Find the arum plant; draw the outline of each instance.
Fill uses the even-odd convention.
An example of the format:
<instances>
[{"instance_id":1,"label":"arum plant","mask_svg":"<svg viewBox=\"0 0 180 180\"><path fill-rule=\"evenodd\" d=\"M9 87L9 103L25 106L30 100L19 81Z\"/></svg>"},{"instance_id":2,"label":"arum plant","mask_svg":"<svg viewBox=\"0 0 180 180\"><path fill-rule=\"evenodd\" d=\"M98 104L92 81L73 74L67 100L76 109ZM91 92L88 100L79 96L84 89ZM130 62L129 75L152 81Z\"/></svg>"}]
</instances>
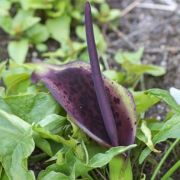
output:
<instances>
[{"instance_id":1,"label":"arum plant","mask_svg":"<svg viewBox=\"0 0 180 180\"><path fill-rule=\"evenodd\" d=\"M96 49L92 22L90 5L87 1L85 8L85 22L87 43L90 61L90 64L79 61L59 66L58 65L42 64L41 69L32 74L32 79L35 83L40 80L45 84L54 97L63 107L72 118L77 125L88 135L97 142L107 147L118 146L126 146L134 143L136 128L136 113L133 98L129 91L120 85L108 79L101 75L98 59L97 49Z\"/></svg>"}]
</instances>

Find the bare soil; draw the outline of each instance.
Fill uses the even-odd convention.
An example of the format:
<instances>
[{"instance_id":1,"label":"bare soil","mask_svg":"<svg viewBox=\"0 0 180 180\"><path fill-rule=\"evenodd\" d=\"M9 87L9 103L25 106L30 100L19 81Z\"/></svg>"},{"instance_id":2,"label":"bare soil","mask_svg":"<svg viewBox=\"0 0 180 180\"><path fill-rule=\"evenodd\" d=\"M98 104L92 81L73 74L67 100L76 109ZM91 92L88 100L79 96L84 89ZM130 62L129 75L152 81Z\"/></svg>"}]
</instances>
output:
<instances>
[{"instance_id":1,"label":"bare soil","mask_svg":"<svg viewBox=\"0 0 180 180\"><path fill-rule=\"evenodd\" d=\"M147 9L136 7L131 11L119 19L119 30L122 34L121 38L117 33L111 33L110 36L109 43L115 45L111 48L115 53L118 49L127 50L132 50L137 49L140 47L144 47L145 49L143 60L144 63L150 63L160 65L166 68L167 72L166 75L160 78L148 77L145 84L147 88L157 87L161 88L168 89L173 86L180 89L180 9L180 1L176 0L178 7L173 11L162 11L155 9ZM118 0L109 0L109 2L112 7L122 9L122 11L128 7L134 1L130 0L126 0L122 1ZM156 4L160 3L162 1L154 0L146 0L139 2L150 2Z\"/></svg>"}]
</instances>

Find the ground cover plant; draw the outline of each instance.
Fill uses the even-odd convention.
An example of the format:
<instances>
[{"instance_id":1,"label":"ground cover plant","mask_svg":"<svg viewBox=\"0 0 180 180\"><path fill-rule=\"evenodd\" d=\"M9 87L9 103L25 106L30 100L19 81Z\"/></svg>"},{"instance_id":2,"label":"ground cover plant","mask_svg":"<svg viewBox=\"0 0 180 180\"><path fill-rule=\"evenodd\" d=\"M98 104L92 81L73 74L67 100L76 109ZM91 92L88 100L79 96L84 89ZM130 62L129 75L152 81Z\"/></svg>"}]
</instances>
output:
<instances>
[{"instance_id":1,"label":"ground cover plant","mask_svg":"<svg viewBox=\"0 0 180 180\"><path fill-rule=\"evenodd\" d=\"M170 179L179 167L179 158L178 149L180 134L180 118L179 91L173 88L170 93L165 90L156 88L147 90L139 87L143 81L144 73L153 76L161 76L165 74L165 69L161 67L142 63L143 47L135 52L117 52L114 58L116 62L122 69L109 69L107 60L108 56L106 52L107 46L103 34L99 31L102 24L116 19L121 13L117 10L110 10L107 4L93 4L92 13L98 24L94 26L96 46L99 54L102 58L99 65L105 77L101 77L92 29L92 25L88 2L86 6L86 20L87 40L86 44L84 24L84 10L85 0L74 4L70 1L62 1L57 7L57 1L48 1L46 5L41 1L20 1L1 1L5 11L1 11L0 23L2 28L11 35L14 40L7 45L11 60L1 62L0 67L1 86L0 93L0 179L6 180L35 179L101 179L117 180L122 179ZM162 102L166 103L169 109L163 120L149 118L146 113L153 107ZM39 58L46 57L45 61L25 63L27 49L33 45L39 52ZM168 162L167 158L171 152L175 156L176 162L165 172L159 176L160 169ZM53 52L47 52L45 40L51 43L53 38L59 42L59 49ZM22 28L21 33L14 33L12 27L20 22ZM151 177L146 176L145 166L152 166ZM46 34L50 34L42 41L37 41L43 34L45 28L49 29ZM33 22L31 27L27 27L23 18L28 14L29 22ZM160 147L164 143L168 144L166 152ZM74 62L78 57L83 61ZM117 22L112 21L114 29ZM72 33L71 28L75 29L76 34ZM36 33L29 36L29 31ZM161 154L162 159L158 162L158 158ZM40 31L36 26L43 27ZM90 58L91 67L87 62ZM18 15L23 10L23 15ZM64 16L69 20L64 20ZM15 21L21 19L18 23Z\"/></svg>"}]
</instances>

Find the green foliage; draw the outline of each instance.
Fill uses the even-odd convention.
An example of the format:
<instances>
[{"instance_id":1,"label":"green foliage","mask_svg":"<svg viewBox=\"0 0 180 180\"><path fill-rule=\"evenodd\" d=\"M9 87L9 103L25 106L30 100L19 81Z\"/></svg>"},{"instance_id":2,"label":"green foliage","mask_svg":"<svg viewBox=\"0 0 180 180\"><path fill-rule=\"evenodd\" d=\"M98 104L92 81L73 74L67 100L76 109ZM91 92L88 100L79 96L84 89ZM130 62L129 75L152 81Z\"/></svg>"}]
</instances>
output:
<instances>
[{"instance_id":1,"label":"green foliage","mask_svg":"<svg viewBox=\"0 0 180 180\"><path fill-rule=\"evenodd\" d=\"M70 36L70 22L71 20L69 16L68 15L64 15L58 18L48 19L46 23L46 25L51 37L56 40L60 43L62 44L60 45L67 44Z\"/></svg>"},{"instance_id":2,"label":"green foliage","mask_svg":"<svg viewBox=\"0 0 180 180\"><path fill-rule=\"evenodd\" d=\"M154 76L161 76L165 74L165 69L159 66L152 65L146 64L142 64L141 61L143 54L144 49L142 48L138 48L140 49L136 51L138 52L122 52L120 51L116 53L115 58L116 62L120 64L124 70L126 75L126 79L124 80L126 84L131 85L134 87L136 86L140 79L141 79L142 75L147 74Z\"/></svg>"},{"instance_id":3,"label":"green foliage","mask_svg":"<svg viewBox=\"0 0 180 180\"><path fill-rule=\"evenodd\" d=\"M147 93L152 95L162 100L168 104L173 110L179 113L180 113L180 105L178 105L174 98L170 95L170 93L164 90L160 89L151 89L147 90Z\"/></svg>"},{"instance_id":4,"label":"green foliage","mask_svg":"<svg viewBox=\"0 0 180 180\"><path fill-rule=\"evenodd\" d=\"M125 76L126 75L122 73L114 70L105 70L104 72L103 70L103 74L106 75L104 76L110 79L119 83L120 84L124 83Z\"/></svg>"},{"instance_id":5,"label":"green foliage","mask_svg":"<svg viewBox=\"0 0 180 180\"><path fill-rule=\"evenodd\" d=\"M32 152L34 148L34 142L32 136L32 129L30 125L18 117L14 115L8 113L2 110L0 110L0 128L1 132L0 137L0 142L1 146L0 151L0 161L4 169L6 174L8 177L8 179L12 179L16 180L23 179L31 180L35 179L32 171L28 171L27 166L27 159L30 155Z\"/></svg>"},{"instance_id":6,"label":"green foliage","mask_svg":"<svg viewBox=\"0 0 180 180\"><path fill-rule=\"evenodd\" d=\"M47 116L54 113L58 113L59 111L59 106L49 94L41 92L42 93L32 94L24 94L5 97L4 96L3 100L7 105L12 113L18 116L24 120L30 123L36 123L38 122ZM46 105L48 104L49 106Z\"/></svg>"},{"instance_id":7,"label":"green foliage","mask_svg":"<svg viewBox=\"0 0 180 180\"><path fill-rule=\"evenodd\" d=\"M8 46L8 52L11 58L15 60L18 63L23 63L25 60L28 49L28 40L24 39L23 39L19 41L11 41Z\"/></svg>"},{"instance_id":8,"label":"green foliage","mask_svg":"<svg viewBox=\"0 0 180 180\"><path fill-rule=\"evenodd\" d=\"M117 156L115 157L111 160L109 164L110 172L109 178L112 180L126 179L131 180L133 179L133 176L131 168L131 162L129 158L126 158L122 156Z\"/></svg>"},{"instance_id":9,"label":"green foliage","mask_svg":"<svg viewBox=\"0 0 180 180\"><path fill-rule=\"evenodd\" d=\"M122 147L114 147L110 149L104 153L98 153L90 159L88 163L84 163L78 159L73 154L71 150L66 153L65 158L65 163L57 164L50 166L40 174L38 179L44 179L51 174L54 174L54 176L55 178L58 173L60 175L64 174L64 176L66 175L68 179L71 179L73 177L77 177L80 175L82 175L82 177L87 177L87 172L95 168L102 167L109 163L112 158L118 154L122 153L130 149L135 147L135 145L130 145L132 146ZM57 174L55 174L53 173L56 172ZM68 164L69 166L66 165ZM58 168L58 172L57 171Z\"/></svg>"},{"instance_id":10,"label":"green foliage","mask_svg":"<svg viewBox=\"0 0 180 180\"><path fill-rule=\"evenodd\" d=\"M88 60L86 56L84 56L86 53L86 46L84 46L84 29L82 28L83 22L83 9L85 0L76 1L73 3L69 0L50 0L46 1L42 0L25 0L27 1L19 0L12 0L8 1L4 0L1 0L0 5L1 8L0 13L0 27L14 39L8 46L8 51L9 55L15 62L20 63L25 62L28 50L34 46L39 53L39 55L43 55L43 53L50 58L63 61L67 59L76 60L74 59L80 58L83 60ZM93 12L94 16L101 25L117 18L120 16L119 10L111 10L108 5L103 0L95 1L91 0L92 4L96 6L93 7ZM58 44L60 48L59 49L61 55L56 56L56 52L47 52L48 49L46 47L45 42L50 39L54 39ZM104 38L97 25L95 29L96 33L97 44L103 54L106 49L106 45L104 41ZM77 32L77 35L70 29L75 28ZM100 11L99 13L96 7L98 4Z\"/></svg>"},{"instance_id":11,"label":"green foliage","mask_svg":"<svg viewBox=\"0 0 180 180\"><path fill-rule=\"evenodd\" d=\"M137 92L133 92L134 98L136 105L136 109L138 114L140 115L140 114L145 112L151 107L159 101L159 99L155 96L153 96L149 94L145 93L145 91L135 91Z\"/></svg>"},{"instance_id":12,"label":"green foliage","mask_svg":"<svg viewBox=\"0 0 180 180\"><path fill-rule=\"evenodd\" d=\"M93 179L94 177L91 173L96 171L98 167L101 172L106 177L107 165L109 165L109 176L112 180L120 178L119 176L127 178L137 177L141 176L140 172L133 172L136 166L141 166L153 151L156 155L162 152L155 145L171 138L175 139L180 138L179 129L179 106L173 98L167 91L159 89L152 89L144 91L140 91L136 92L132 90L136 104L138 120L137 125L137 146L133 145L128 147L120 147L109 149L104 148L93 142L75 125L60 106L55 101L44 86L41 83L37 85L32 84L30 80L30 75L37 65L29 64L17 64L11 61L7 70L5 62L0 64L1 70L0 75L4 82L6 88L1 87L2 91L0 99L1 115L0 121L2 130L3 131L1 140L2 152L0 160L2 167L1 177L7 176L10 180L17 167L21 175L25 179L34 179L33 173L27 169L27 163L31 163L31 158L33 159L35 155L30 155L35 146L39 148L42 152L46 154L46 159L48 162L47 168L39 173L38 179L48 179L49 177L56 178L74 179L78 177ZM146 119L144 115L148 110L161 101L167 103L171 112L164 121L159 121L155 119ZM122 82L122 74L115 71L105 71L105 75L117 81ZM131 152L131 157L128 162L123 160L123 156L118 155L130 149L133 148ZM21 150L17 150L19 152L14 152L20 145ZM16 157L16 160L10 161L14 156ZM18 141L14 141L14 135ZM116 163L117 159L122 163ZM31 157L29 162L27 157ZM122 170L124 166L127 170ZM137 161L134 163L134 158ZM10 152L11 149L15 150ZM19 163L12 164L15 162Z\"/></svg>"}]
</instances>

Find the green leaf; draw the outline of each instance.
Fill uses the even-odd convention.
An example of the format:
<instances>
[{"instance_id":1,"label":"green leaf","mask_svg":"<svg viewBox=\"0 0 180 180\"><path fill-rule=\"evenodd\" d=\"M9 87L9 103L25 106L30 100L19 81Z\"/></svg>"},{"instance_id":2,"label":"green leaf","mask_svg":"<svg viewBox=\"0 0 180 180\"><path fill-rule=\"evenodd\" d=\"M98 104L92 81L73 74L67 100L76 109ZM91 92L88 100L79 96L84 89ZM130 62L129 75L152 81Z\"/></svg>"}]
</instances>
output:
<instances>
[{"instance_id":1,"label":"green leaf","mask_svg":"<svg viewBox=\"0 0 180 180\"><path fill-rule=\"evenodd\" d=\"M34 43L36 44L44 42L49 38L49 34L48 30L46 26L39 23L35 25L26 31L26 34L29 40Z\"/></svg>"},{"instance_id":2,"label":"green leaf","mask_svg":"<svg viewBox=\"0 0 180 180\"><path fill-rule=\"evenodd\" d=\"M133 96L135 101L136 107L136 111L137 109L138 114L146 112L148 109L158 102L159 102L159 98L156 97L146 93L145 91L141 91L137 92L133 92Z\"/></svg>"},{"instance_id":3,"label":"green leaf","mask_svg":"<svg viewBox=\"0 0 180 180\"><path fill-rule=\"evenodd\" d=\"M91 167L96 168L101 167L105 165L110 162L110 161L113 157L117 155L125 152L135 147L136 147L135 143L134 145L126 146L125 147L121 146L117 147L113 147L104 153L100 153L95 155L89 162L88 166Z\"/></svg>"},{"instance_id":4,"label":"green leaf","mask_svg":"<svg viewBox=\"0 0 180 180\"><path fill-rule=\"evenodd\" d=\"M13 61L9 61L9 65L7 70L4 70L2 74L2 78L6 88L6 95L14 95L30 92L36 92L36 90L35 86L31 84L30 76L32 72L36 65L24 64L18 64Z\"/></svg>"},{"instance_id":5,"label":"green leaf","mask_svg":"<svg viewBox=\"0 0 180 180\"><path fill-rule=\"evenodd\" d=\"M7 61L4 61L0 63L0 78L1 76L2 71L3 73L3 69L4 71L7 63Z\"/></svg>"},{"instance_id":6,"label":"green leaf","mask_svg":"<svg viewBox=\"0 0 180 180\"><path fill-rule=\"evenodd\" d=\"M159 129L159 132L154 136L152 140L154 145L155 144L160 143L160 142L165 141L170 138L180 138L180 130L179 132L180 127L180 123L179 118L180 120L180 115L178 114L176 115L175 115L169 119L164 123L162 125L161 129ZM139 158L139 163L141 164L145 159L151 152L151 150L149 148L145 148L142 152Z\"/></svg>"},{"instance_id":7,"label":"green leaf","mask_svg":"<svg viewBox=\"0 0 180 180\"><path fill-rule=\"evenodd\" d=\"M12 21L13 21L11 17L10 16L6 16L2 17L0 15L0 27L7 33L11 35L13 34L12 25Z\"/></svg>"},{"instance_id":8,"label":"green leaf","mask_svg":"<svg viewBox=\"0 0 180 180\"><path fill-rule=\"evenodd\" d=\"M127 180L125 179L129 180L133 180L133 177L131 163L130 158L126 158L122 156L117 156L115 157L110 161L109 166L109 174L110 180L121 180L119 179Z\"/></svg>"},{"instance_id":9,"label":"green leaf","mask_svg":"<svg viewBox=\"0 0 180 180\"><path fill-rule=\"evenodd\" d=\"M40 52L44 52L48 50L48 48L46 44L41 43L36 45L36 49Z\"/></svg>"},{"instance_id":10,"label":"green leaf","mask_svg":"<svg viewBox=\"0 0 180 180\"><path fill-rule=\"evenodd\" d=\"M41 150L50 156L53 156L53 152L50 144L47 140L41 137L40 137L38 133L34 132L33 135L33 137L36 147L40 148Z\"/></svg>"},{"instance_id":11,"label":"green leaf","mask_svg":"<svg viewBox=\"0 0 180 180\"><path fill-rule=\"evenodd\" d=\"M77 9L73 9L75 10L72 10L71 14L72 18L77 20L80 21L82 20L82 17L81 12Z\"/></svg>"},{"instance_id":12,"label":"green leaf","mask_svg":"<svg viewBox=\"0 0 180 180\"><path fill-rule=\"evenodd\" d=\"M2 177L2 173L3 169L2 165L0 163L0 179Z\"/></svg>"},{"instance_id":13,"label":"green leaf","mask_svg":"<svg viewBox=\"0 0 180 180\"><path fill-rule=\"evenodd\" d=\"M5 111L9 113L11 113L10 107L8 106L2 97L0 97L0 109Z\"/></svg>"},{"instance_id":14,"label":"green leaf","mask_svg":"<svg viewBox=\"0 0 180 180\"><path fill-rule=\"evenodd\" d=\"M2 166L0 167L2 167L1 176L0 175L1 180L9 180L9 179Z\"/></svg>"},{"instance_id":15,"label":"green leaf","mask_svg":"<svg viewBox=\"0 0 180 180\"><path fill-rule=\"evenodd\" d=\"M120 64L122 64L126 61L128 61L132 64L141 64L141 59L143 55L144 49L145 48L140 48L135 52L117 52L115 56L115 60Z\"/></svg>"},{"instance_id":16,"label":"green leaf","mask_svg":"<svg viewBox=\"0 0 180 180\"><path fill-rule=\"evenodd\" d=\"M48 16L53 18L57 18L63 15L64 14L68 13L68 16L74 8L72 8L72 3L69 1L55 1L53 7L53 9L52 9L47 12Z\"/></svg>"},{"instance_id":17,"label":"green leaf","mask_svg":"<svg viewBox=\"0 0 180 180\"><path fill-rule=\"evenodd\" d=\"M62 177L59 179L57 180L61 180L61 178L66 178L64 179L67 180L75 180L74 173L74 168L70 166L70 164L66 163L68 164L63 164L59 165L57 164L53 164L49 166L44 170L39 173L41 174L39 174L37 179L39 180L43 180L45 179L49 180L49 177L53 177L52 179ZM73 162L73 158L72 156L68 156L71 157L71 162Z\"/></svg>"},{"instance_id":18,"label":"green leaf","mask_svg":"<svg viewBox=\"0 0 180 180\"><path fill-rule=\"evenodd\" d=\"M112 21L119 17L120 17L121 14L119 9L110 9L109 5L105 3L101 3L103 4L100 6L100 13L98 13L96 14L96 18L102 23L106 23L110 21Z\"/></svg>"},{"instance_id":19,"label":"green leaf","mask_svg":"<svg viewBox=\"0 0 180 180\"><path fill-rule=\"evenodd\" d=\"M29 74L27 73L23 73L17 74L13 73L9 75L5 78L3 78L6 86L6 94L8 95L12 95L21 93L26 92L28 88L30 85Z\"/></svg>"},{"instance_id":20,"label":"green leaf","mask_svg":"<svg viewBox=\"0 0 180 180\"><path fill-rule=\"evenodd\" d=\"M179 132L180 126L180 115L178 114L179 115L174 115L173 117L166 121L158 133L153 137L153 141L154 143L158 143L166 140L169 138L180 138L180 130Z\"/></svg>"},{"instance_id":21,"label":"green leaf","mask_svg":"<svg viewBox=\"0 0 180 180\"><path fill-rule=\"evenodd\" d=\"M65 147L69 147L73 149L74 149L77 143L76 140L72 139L67 140L64 138L58 135L52 134L50 131L46 130L39 125L37 124L38 125L34 125L33 128L34 131L39 134L39 136L45 139L48 139L61 144L67 146Z\"/></svg>"},{"instance_id":22,"label":"green leaf","mask_svg":"<svg viewBox=\"0 0 180 180\"><path fill-rule=\"evenodd\" d=\"M32 130L30 125L25 122L21 119L11 114L9 114L4 111L0 110L0 147L1 145L0 152L0 162L1 162L4 169L9 178L9 179L18 180L22 179L29 180L34 180L35 178L32 172L27 170L27 159L30 155L34 149L34 142L32 136Z\"/></svg>"},{"instance_id":23,"label":"green leaf","mask_svg":"<svg viewBox=\"0 0 180 180\"><path fill-rule=\"evenodd\" d=\"M165 70L163 67L153 65L139 64L134 64L128 61L126 61L122 63L122 67L129 73L132 73L140 76L144 74L148 74L154 76L160 76L164 75L166 71Z\"/></svg>"},{"instance_id":24,"label":"green leaf","mask_svg":"<svg viewBox=\"0 0 180 180\"><path fill-rule=\"evenodd\" d=\"M56 172L52 171L50 172L43 177L44 178L40 178L37 180L51 180L49 179L58 180L71 180L70 177L67 176L59 172Z\"/></svg>"},{"instance_id":25,"label":"green leaf","mask_svg":"<svg viewBox=\"0 0 180 180\"><path fill-rule=\"evenodd\" d=\"M11 2L6 0L1 0L0 3L0 8L1 6L0 12L0 16L7 16L9 14L9 10L11 6Z\"/></svg>"},{"instance_id":26,"label":"green leaf","mask_svg":"<svg viewBox=\"0 0 180 180\"><path fill-rule=\"evenodd\" d=\"M48 115L42 120L37 124L41 126L41 127L47 131L49 131L53 134L56 134L61 135L64 130L65 126L66 121L67 122L66 118L55 114L51 114L49 115ZM53 156L53 152L52 148L53 148L49 142L45 139L41 137L38 133L34 132L33 137L35 141L37 147L38 147L45 152L50 156Z\"/></svg>"},{"instance_id":27,"label":"green leaf","mask_svg":"<svg viewBox=\"0 0 180 180\"><path fill-rule=\"evenodd\" d=\"M134 74L140 76L146 73L154 76L160 76L165 74L165 69L161 67L153 65L151 65L141 64L141 60L143 53L144 49L142 48L141 48L136 52L117 52L115 56L115 60L120 64L121 64L124 69L129 73Z\"/></svg>"},{"instance_id":28,"label":"green leaf","mask_svg":"<svg viewBox=\"0 0 180 180\"><path fill-rule=\"evenodd\" d=\"M72 150L73 149L66 150L65 158L61 164L54 164L48 167L47 168L47 169L41 172L38 179L40 179L51 172L55 171L56 172L64 173L73 179L76 179L71 177L75 176L77 177L81 176L85 178L88 172L89 171L98 167L102 167L109 163L113 157L131 149L135 147L137 145L129 145L131 146L123 147L113 147L104 153L99 153L93 156L88 163L85 163L78 159L78 158L74 153Z\"/></svg>"},{"instance_id":29,"label":"green leaf","mask_svg":"<svg viewBox=\"0 0 180 180\"><path fill-rule=\"evenodd\" d=\"M140 127L142 132L144 136L143 138L139 138L150 148L150 150L157 153L161 152L157 150L157 148L156 150L152 141L152 136L151 131L147 125L146 121L144 121L146 120L142 121L141 127Z\"/></svg>"},{"instance_id":30,"label":"green leaf","mask_svg":"<svg viewBox=\"0 0 180 180\"><path fill-rule=\"evenodd\" d=\"M74 41L69 40L68 43L69 44L64 44L63 47L55 51L51 52L44 53L43 56L48 57L50 58L49 62L55 64L63 64L68 63L77 59L79 54L82 50L86 48L86 43L82 43ZM57 60L55 59L57 58L63 60L61 61ZM52 61L53 58L54 61ZM56 63L55 60L57 61ZM48 62L47 60L46 62Z\"/></svg>"},{"instance_id":31,"label":"green leaf","mask_svg":"<svg viewBox=\"0 0 180 180\"><path fill-rule=\"evenodd\" d=\"M98 3L105 3L105 0L91 0L91 2Z\"/></svg>"},{"instance_id":32,"label":"green leaf","mask_svg":"<svg viewBox=\"0 0 180 180\"><path fill-rule=\"evenodd\" d=\"M108 21L111 21L115 19L120 17L121 13L119 9L112 9L112 11L111 9L108 17Z\"/></svg>"},{"instance_id":33,"label":"green leaf","mask_svg":"<svg viewBox=\"0 0 180 180\"><path fill-rule=\"evenodd\" d=\"M100 6L100 13L103 13L101 14L107 16L110 12L110 8L108 4L106 3L102 3Z\"/></svg>"},{"instance_id":34,"label":"green leaf","mask_svg":"<svg viewBox=\"0 0 180 180\"><path fill-rule=\"evenodd\" d=\"M14 35L18 35L21 34L28 29L39 22L40 20L40 18L38 17L33 17L33 11L31 11L19 10L18 12L13 19L12 24L12 30Z\"/></svg>"},{"instance_id":35,"label":"green leaf","mask_svg":"<svg viewBox=\"0 0 180 180\"><path fill-rule=\"evenodd\" d=\"M56 18L52 19L48 19L46 23L46 25L50 34L52 37L53 38L59 42L63 45L64 44L66 44L69 39L70 35L70 26L71 18L67 15L63 15L63 16Z\"/></svg>"},{"instance_id":36,"label":"green leaf","mask_svg":"<svg viewBox=\"0 0 180 180\"><path fill-rule=\"evenodd\" d=\"M29 45L28 40L24 39L23 39L19 41L11 41L8 46L8 52L11 58L17 63L22 63L24 62L28 51L28 47Z\"/></svg>"},{"instance_id":37,"label":"green leaf","mask_svg":"<svg viewBox=\"0 0 180 180\"><path fill-rule=\"evenodd\" d=\"M123 80L124 82L125 76L123 73L113 70L106 70L102 72L104 73L103 74L108 78L121 84L122 84Z\"/></svg>"},{"instance_id":38,"label":"green leaf","mask_svg":"<svg viewBox=\"0 0 180 180\"><path fill-rule=\"evenodd\" d=\"M53 0L49 0L45 2L43 1L45 0L29 0L23 1L25 0L19 0L22 6L22 8L26 10L31 9L48 9L52 8L52 4Z\"/></svg>"},{"instance_id":39,"label":"green leaf","mask_svg":"<svg viewBox=\"0 0 180 180\"><path fill-rule=\"evenodd\" d=\"M180 113L180 105L178 105L176 101L174 99L170 94L169 92L165 90L159 89L155 88L157 89L150 89L145 92L149 94L150 94L156 97L165 102L175 111L179 113Z\"/></svg>"},{"instance_id":40,"label":"green leaf","mask_svg":"<svg viewBox=\"0 0 180 180\"><path fill-rule=\"evenodd\" d=\"M59 134L62 130L67 122L67 121L66 117L61 116L56 114L52 114L48 115L38 123L38 124L46 130L49 131L54 134Z\"/></svg>"},{"instance_id":41,"label":"green leaf","mask_svg":"<svg viewBox=\"0 0 180 180\"><path fill-rule=\"evenodd\" d=\"M0 86L0 94L1 98L3 96L5 96L5 88Z\"/></svg>"},{"instance_id":42,"label":"green leaf","mask_svg":"<svg viewBox=\"0 0 180 180\"><path fill-rule=\"evenodd\" d=\"M39 93L37 94L24 94L13 96L9 96L4 98L4 100L9 107L12 113L13 113L26 121L30 123L36 123L43 119L48 115L56 113L60 112L59 111L59 106L52 97L52 96L46 93Z\"/></svg>"}]
</instances>

